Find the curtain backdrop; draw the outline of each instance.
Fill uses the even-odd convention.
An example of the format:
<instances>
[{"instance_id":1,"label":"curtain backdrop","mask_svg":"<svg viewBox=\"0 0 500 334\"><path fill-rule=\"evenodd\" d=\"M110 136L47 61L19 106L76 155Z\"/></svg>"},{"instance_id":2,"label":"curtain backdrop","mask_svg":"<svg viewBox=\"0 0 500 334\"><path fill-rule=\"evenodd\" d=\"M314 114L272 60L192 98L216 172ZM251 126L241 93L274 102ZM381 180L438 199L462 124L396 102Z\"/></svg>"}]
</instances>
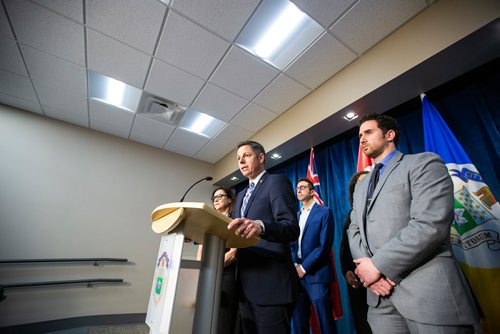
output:
<instances>
[{"instance_id":1,"label":"curtain backdrop","mask_svg":"<svg viewBox=\"0 0 500 334\"><path fill-rule=\"evenodd\" d=\"M499 133L500 123L500 58L430 92L426 92L429 99L439 111L489 186L496 198L500 200L500 137ZM329 141L314 147L316 169L319 176L322 198L326 205L333 210L335 223L334 251L344 313L343 319L337 321L337 333L355 333L348 297L345 280L341 273L338 257L344 222L349 209L348 192L347 186L350 178L356 171L357 156L359 143L357 137L357 129L354 129ZM401 137L398 149L404 153L418 153L424 150L422 123L422 113L420 99L417 95L413 100L385 113L397 118L401 128ZM269 172L287 175L295 188L297 179L306 176L309 159L309 149L289 160L269 170Z\"/></svg>"}]
</instances>

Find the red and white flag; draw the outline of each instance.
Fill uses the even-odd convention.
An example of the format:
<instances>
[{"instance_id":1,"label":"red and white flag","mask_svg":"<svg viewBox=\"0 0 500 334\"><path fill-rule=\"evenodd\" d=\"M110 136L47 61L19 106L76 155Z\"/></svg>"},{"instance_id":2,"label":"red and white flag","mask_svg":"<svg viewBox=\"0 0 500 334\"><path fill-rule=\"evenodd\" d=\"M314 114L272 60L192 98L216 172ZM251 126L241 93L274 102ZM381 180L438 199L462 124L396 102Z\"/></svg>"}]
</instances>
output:
<instances>
[{"instance_id":1,"label":"red and white flag","mask_svg":"<svg viewBox=\"0 0 500 334\"><path fill-rule=\"evenodd\" d=\"M357 172L364 170L369 171L371 171L374 163L372 159L365 155L362 150L362 146L360 145L359 144L358 155L357 168Z\"/></svg>"},{"instance_id":2,"label":"red and white flag","mask_svg":"<svg viewBox=\"0 0 500 334\"><path fill-rule=\"evenodd\" d=\"M331 261L332 261L334 281L330 284L331 296L333 307L333 313L332 315L335 320L339 319L343 316L343 312L342 307L340 296L340 290L337 277L334 258L333 249L330 252ZM322 206L325 205L321 198L320 193L320 183L318 175L316 172L314 157L314 151L311 147L310 155L310 159L307 171L307 178L313 183L315 192L314 196L315 202ZM314 334L319 334L320 332L319 323L313 307L311 305L311 320L310 318L311 332Z\"/></svg>"},{"instance_id":3,"label":"red and white flag","mask_svg":"<svg viewBox=\"0 0 500 334\"><path fill-rule=\"evenodd\" d=\"M316 172L314 158L314 152L313 148L311 148L310 155L310 159L307 171L307 179L308 179L313 183L315 192L314 196L315 202L322 206L324 205L324 203L321 198L320 193L320 183L319 178Z\"/></svg>"}]
</instances>

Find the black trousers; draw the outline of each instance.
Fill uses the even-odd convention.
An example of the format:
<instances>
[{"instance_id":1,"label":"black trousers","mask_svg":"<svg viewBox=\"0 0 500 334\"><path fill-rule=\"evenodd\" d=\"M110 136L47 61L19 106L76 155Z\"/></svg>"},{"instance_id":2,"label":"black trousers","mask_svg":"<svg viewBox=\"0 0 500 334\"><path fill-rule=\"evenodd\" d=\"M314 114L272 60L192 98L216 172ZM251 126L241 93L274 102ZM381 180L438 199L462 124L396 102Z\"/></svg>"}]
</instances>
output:
<instances>
[{"instance_id":1,"label":"black trousers","mask_svg":"<svg viewBox=\"0 0 500 334\"><path fill-rule=\"evenodd\" d=\"M253 304L244 297L240 299L239 309L240 307L240 316L242 328L244 334L288 334L292 331L290 326L293 308L293 304L273 305L261 305Z\"/></svg>"},{"instance_id":2,"label":"black trousers","mask_svg":"<svg viewBox=\"0 0 500 334\"><path fill-rule=\"evenodd\" d=\"M235 272L235 266L233 265L224 268L221 285L221 297L218 320L218 334L235 334L236 319L238 311L238 303Z\"/></svg>"}]
</instances>

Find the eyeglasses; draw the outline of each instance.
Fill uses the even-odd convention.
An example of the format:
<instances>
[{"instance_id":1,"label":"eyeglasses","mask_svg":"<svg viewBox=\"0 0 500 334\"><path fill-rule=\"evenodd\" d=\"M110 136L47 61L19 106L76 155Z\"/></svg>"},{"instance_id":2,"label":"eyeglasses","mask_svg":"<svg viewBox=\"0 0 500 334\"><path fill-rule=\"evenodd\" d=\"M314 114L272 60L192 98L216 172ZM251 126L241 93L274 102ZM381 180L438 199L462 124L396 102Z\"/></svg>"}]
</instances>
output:
<instances>
[{"instance_id":1,"label":"eyeglasses","mask_svg":"<svg viewBox=\"0 0 500 334\"><path fill-rule=\"evenodd\" d=\"M302 191L306 189L312 189L307 186L303 185L302 186L298 186L296 187L296 191L300 191L298 190Z\"/></svg>"},{"instance_id":2,"label":"eyeglasses","mask_svg":"<svg viewBox=\"0 0 500 334\"><path fill-rule=\"evenodd\" d=\"M216 195L211 198L213 202L217 200L219 200L223 198L223 197L227 197L227 195L225 194L218 194L220 195Z\"/></svg>"}]
</instances>

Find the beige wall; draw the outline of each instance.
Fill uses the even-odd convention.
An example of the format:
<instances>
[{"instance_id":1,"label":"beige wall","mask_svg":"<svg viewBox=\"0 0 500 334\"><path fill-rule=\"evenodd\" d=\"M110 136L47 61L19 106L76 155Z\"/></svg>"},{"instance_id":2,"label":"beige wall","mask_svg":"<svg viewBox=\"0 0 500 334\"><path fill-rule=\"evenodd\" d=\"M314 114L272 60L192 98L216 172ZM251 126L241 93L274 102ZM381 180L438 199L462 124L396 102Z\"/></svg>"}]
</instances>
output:
<instances>
[{"instance_id":1,"label":"beige wall","mask_svg":"<svg viewBox=\"0 0 500 334\"><path fill-rule=\"evenodd\" d=\"M0 105L0 259L104 257L127 258L134 263L130 265L76 265L0 266L0 283L89 278L122 278L129 284L125 286L72 287L7 290L7 298L0 303L0 326L90 315L146 312L160 238L151 229L150 215L153 209L160 204L177 201L193 181L213 173L213 165L143 145ZM192 201L204 201L208 199L213 188L209 182L203 182L193 189L186 199ZM190 247L188 254L195 255Z\"/></svg>"},{"instance_id":2,"label":"beige wall","mask_svg":"<svg viewBox=\"0 0 500 334\"><path fill-rule=\"evenodd\" d=\"M269 151L284 143L323 120L407 71L500 16L500 0L439 0L345 68L305 98L253 136L253 140L259 141ZM236 170L235 155L234 150L216 164L215 169L214 180L218 181Z\"/></svg>"}]
</instances>

